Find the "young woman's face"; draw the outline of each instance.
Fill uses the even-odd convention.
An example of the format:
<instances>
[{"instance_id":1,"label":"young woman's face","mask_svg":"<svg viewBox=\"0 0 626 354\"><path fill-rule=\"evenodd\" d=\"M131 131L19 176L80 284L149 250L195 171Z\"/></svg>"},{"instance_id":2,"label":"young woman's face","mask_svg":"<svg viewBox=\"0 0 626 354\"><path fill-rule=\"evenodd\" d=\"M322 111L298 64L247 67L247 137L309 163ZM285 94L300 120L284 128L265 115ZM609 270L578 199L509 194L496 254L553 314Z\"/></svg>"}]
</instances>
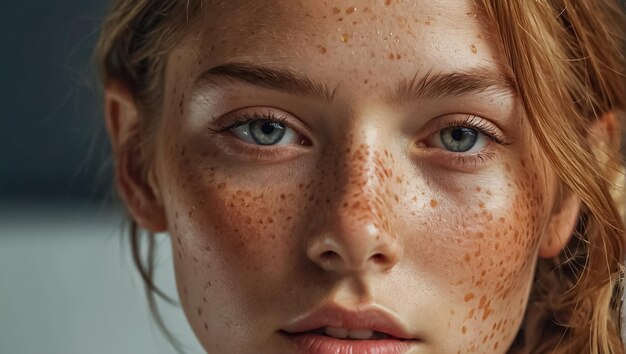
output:
<instances>
[{"instance_id":1,"label":"young woman's face","mask_svg":"<svg viewBox=\"0 0 626 354\"><path fill-rule=\"evenodd\" d=\"M196 334L208 353L505 353L517 333L524 313L540 241L550 221L556 192L556 179L536 147L491 35L472 1L352 1L258 0L204 4L206 13L168 58L162 121L156 135L155 171L173 245L177 281L182 305Z\"/></svg>"}]
</instances>

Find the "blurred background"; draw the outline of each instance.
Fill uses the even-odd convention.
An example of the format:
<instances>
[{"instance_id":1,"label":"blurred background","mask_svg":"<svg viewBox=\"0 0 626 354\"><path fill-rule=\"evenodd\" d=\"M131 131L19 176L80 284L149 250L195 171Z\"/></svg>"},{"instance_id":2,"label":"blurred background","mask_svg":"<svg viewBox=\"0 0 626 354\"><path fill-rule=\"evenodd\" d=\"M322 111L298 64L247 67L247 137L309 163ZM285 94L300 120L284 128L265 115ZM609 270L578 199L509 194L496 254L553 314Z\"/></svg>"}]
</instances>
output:
<instances>
[{"instance_id":1,"label":"blurred background","mask_svg":"<svg viewBox=\"0 0 626 354\"><path fill-rule=\"evenodd\" d=\"M151 319L144 296L143 285L133 267L127 240L123 234L124 214L113 193L109 149L103 125L101 95L96 73L90 61L100 22L106 11L108 1L100 0L25 1L3 0L0 12L0 103L0 354L175 353ZM162 304L165 321L190 354L202 352L179 308ZM168 294L176 296L168 239L161 235L157 281Z\"/></svg>"}]
</instances>

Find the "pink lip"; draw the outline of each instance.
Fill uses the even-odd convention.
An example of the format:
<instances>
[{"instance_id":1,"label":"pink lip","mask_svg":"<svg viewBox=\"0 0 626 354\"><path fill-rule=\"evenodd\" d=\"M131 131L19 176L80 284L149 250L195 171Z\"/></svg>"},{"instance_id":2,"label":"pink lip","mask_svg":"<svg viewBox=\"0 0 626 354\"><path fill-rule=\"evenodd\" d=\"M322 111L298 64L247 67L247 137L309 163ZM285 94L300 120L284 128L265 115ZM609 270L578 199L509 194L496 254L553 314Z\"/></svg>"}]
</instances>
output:
<instances>
[{"instance_id":1,"label":"pink lip","mask_svg":"<svg viewBox=\"0 0 626 354\"><path fill-rule=\"evenodd\" d=\"M310 314L300 317L294 321L282 331L296 346L298 353L317 354L370 354L375 353L398 354L405 353L420 341L409 334L400 323L389 314L380 309L374 308L362 311L350 311L338 306L332 306L323 308ZM366 329L387 334L391 338L384 339L368 340L340 339L311 332L323 327L328 327L352 329Z\"/></svg>"}]
</instances>

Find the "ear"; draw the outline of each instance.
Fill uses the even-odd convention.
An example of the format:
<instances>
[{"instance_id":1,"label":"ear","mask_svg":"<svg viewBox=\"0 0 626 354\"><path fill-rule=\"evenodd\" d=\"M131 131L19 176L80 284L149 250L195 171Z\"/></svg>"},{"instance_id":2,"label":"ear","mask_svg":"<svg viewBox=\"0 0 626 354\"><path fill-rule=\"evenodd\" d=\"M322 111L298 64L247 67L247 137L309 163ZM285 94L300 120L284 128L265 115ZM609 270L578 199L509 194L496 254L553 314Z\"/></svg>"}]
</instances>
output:
<instances>
[{"instance_id":1,"label":"ear","mask_svg":"<svg viewBox=\"0 0 626 354\"><path fill-rule=\"evenodd\" d=\"M115 179L117 190L134 220L143 228L152 232L161 232L166 230L167 226L165 214L159 191L158 180L152 164L148 165L147 156L145 149L147 145L141 128L142 123L138 107L130 89L123 83L119 81L112 81L105 86L105 121L114 157Z\"/></svg>"},{"instance_id":2,"label":"ear","mask_svg":"<svg viewBox=\"0 0 626 354\"><path fill-rule=\"evenodd\" d=\"M581 205L580 199L572 192L567 190L558 198L554 209L539 246L538 255L543 258L551 258L556 256L566 247L572 236L579 216ZM558 187L562 189L565 187Z\"/></svg>"},{"instance_id":3,"label":"ear","mask_svg":"<svg viewBox=\"0 0 626 354\"><path fill-rule=\"evenodd\" d=\"M550 220L540 244L539 249L539 256L545 258L551 258L557 256L565 247L571 238L579 216L581 207L581 200L572 192L568 190L562 192L558 198ZM594 155L599 161L601 166L607 163L610 155L608 151L619 149L620 141L620 137L619 124L615 113L609 112L602 116L591 125L588 137L588 143Z\"/></svg>"}]
</instances>

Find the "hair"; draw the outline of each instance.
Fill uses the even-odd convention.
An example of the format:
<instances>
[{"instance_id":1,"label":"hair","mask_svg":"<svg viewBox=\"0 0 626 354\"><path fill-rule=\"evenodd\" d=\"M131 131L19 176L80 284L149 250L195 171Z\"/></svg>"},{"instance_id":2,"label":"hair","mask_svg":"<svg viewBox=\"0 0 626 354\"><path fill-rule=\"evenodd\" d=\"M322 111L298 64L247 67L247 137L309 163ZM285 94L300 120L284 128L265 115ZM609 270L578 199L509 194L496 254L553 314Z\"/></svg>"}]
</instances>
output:
<instances>
[{"instance_id":1,"label":"hair","mask_svg":"<svg viewBox=\"0 0 626 354\"><path fill-rule=\"evenodd\" d=\"M623 216L623 165L618 136L614 135L616 144L605 145L601 152L591 148L591 126L606 114L622 114L626 106L624 55L624 11L616 0L547 0L525 1L474 0L498 35L496 39L505 59L503 64L513 74L515 85L534 136L552 168L559 177L562 193L574 193L583 202L574 236L564 250L554 259L539 259L525 317L509 353L625 353L623 340L620 335L620 315L622 304L623 262L626 256L626 244ZM131 88L143 119L141 143L150 148L149 130L158 120L163 95L164 73L169 54L203 8L203 1L115 0L104 22L96 50L96 59L103 83L119 80ZM133 259L144 281L151 310L158 324L177 348L174 337L165 328L156 308L156 295L173 302L156 287L152 279L155 236L143 233L132 219L129 228ZM141 247L145 240L149 254L142 258Z\"/></svg>"}]
</instances>

